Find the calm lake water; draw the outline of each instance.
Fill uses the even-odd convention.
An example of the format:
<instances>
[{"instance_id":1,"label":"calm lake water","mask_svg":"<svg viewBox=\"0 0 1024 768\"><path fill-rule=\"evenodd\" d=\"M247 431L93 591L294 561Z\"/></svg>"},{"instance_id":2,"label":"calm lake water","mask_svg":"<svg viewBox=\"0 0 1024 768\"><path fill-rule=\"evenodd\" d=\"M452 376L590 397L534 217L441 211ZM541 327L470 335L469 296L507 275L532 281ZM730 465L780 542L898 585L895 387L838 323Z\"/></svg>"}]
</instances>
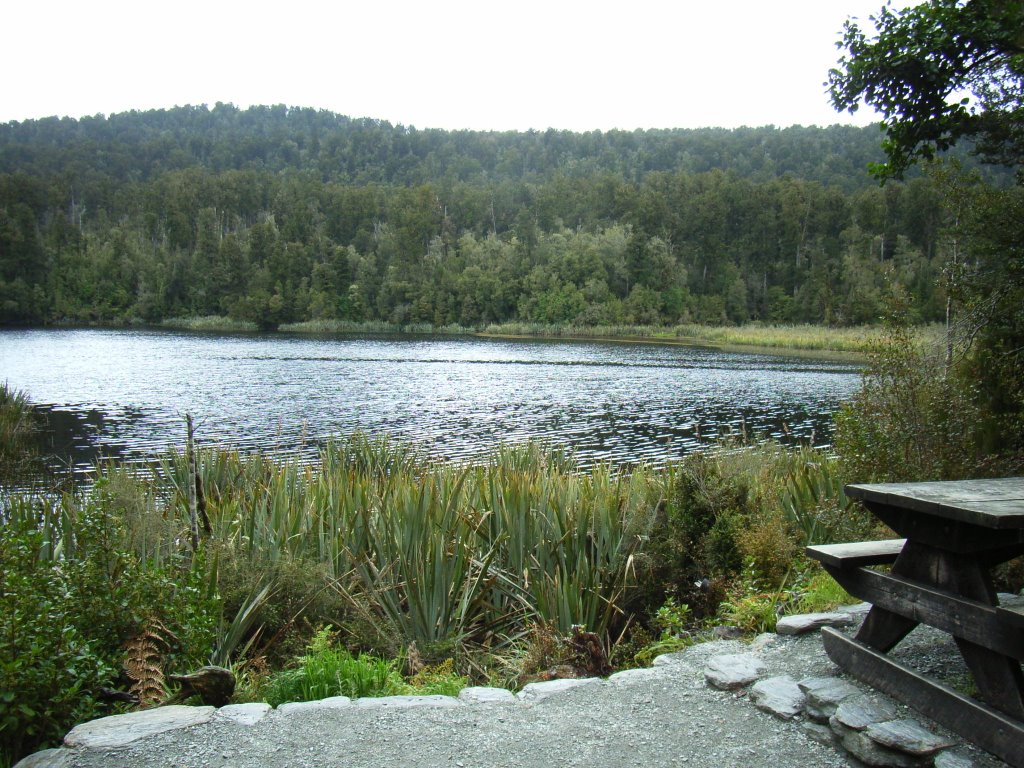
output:
<instances>
[{"instance_id":1,"label":"calm lake water","mask_svg":"<svg viewBox=\"0 0 1024 768\"><path fill-rule=\"evenodd\" d=\"M583 465L597 460L666 462L728 432L827 443L833 410L859 385L859 370L854 364L676 346L616 343L483 340L470 337L332 337L199 334L142 330L44 330L0 331L0 377L48 410L54 427L52 450L80 468L90 466L98 453L140 460L184 443L184 412L194 414L199 443L311 456L324 441L359 430L415 442L438 456L460 459L477 457L497 444L536 438L572 448Z\"/></svg>"}]
</instances>

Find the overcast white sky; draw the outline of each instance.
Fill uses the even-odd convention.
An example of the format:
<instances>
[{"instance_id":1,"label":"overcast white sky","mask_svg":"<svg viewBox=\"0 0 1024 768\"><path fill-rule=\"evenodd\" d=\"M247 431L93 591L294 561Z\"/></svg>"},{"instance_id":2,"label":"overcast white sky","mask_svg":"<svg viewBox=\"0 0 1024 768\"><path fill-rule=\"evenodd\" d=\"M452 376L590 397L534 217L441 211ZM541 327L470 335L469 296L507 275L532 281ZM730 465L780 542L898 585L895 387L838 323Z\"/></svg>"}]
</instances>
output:
<instances>
[{"instance_id":1,"label":"overcast white sky","mask_svg":"<svg viewBox=\"0 0 1024 768\"><path fill-rule=\"evenodd\" d=\"M867 20L885 0L640 0L611 3L600 0L434 0L288 1L183 0L173 3L109 0L12 0L1 14L4 30L0 39L0 122L57 115L73 117L192 104L282 104L320 108L355 117L372 117L421 128L520 130L555 128L572 130L853 123L866 124L874 115L837 113L828 105L823 82L840 54L835 45L847 15Z\"/></svg>"}]
</instances>

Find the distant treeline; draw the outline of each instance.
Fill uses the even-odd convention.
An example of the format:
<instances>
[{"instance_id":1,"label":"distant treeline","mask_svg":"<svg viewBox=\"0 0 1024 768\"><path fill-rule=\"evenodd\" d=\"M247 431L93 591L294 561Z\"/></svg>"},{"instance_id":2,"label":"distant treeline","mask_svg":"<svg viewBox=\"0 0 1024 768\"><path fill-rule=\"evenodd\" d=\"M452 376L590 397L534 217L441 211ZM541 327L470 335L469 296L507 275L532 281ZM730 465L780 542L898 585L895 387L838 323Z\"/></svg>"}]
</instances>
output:
<instances>
[{"instance_id":1,"label":"distant treeline","mask_svg":"<svg viewBox=\"0 0 1024 768\"><path fill-rule=\"evenodd\" d=\"M946 261L944 195L927 174L879 188L865 173L868 163L882 161L878 128L812 127L590 132L490 132L422 130L313 110L263 106L244 110L220 104L74 120L55 118L0 125L0 322L13 323L158 321L171 316L220 314L270 327L286 322L325 319L476 325L513 320L580 324L738 323L751 320L851 324L875 321L893 290L910 295L919 320L939 319L945 309L941 277Z\"/></svg>"}]
</instances>

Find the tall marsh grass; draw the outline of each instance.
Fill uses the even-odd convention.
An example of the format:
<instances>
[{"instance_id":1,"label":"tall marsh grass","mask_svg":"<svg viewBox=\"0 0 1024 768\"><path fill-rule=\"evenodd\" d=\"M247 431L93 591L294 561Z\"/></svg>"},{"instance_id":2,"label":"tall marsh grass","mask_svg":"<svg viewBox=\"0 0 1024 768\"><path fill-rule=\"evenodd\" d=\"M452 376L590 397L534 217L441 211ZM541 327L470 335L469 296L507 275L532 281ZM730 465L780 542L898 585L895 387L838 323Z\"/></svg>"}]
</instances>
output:
<instances>
[{"instance_id":1,"label":"tall marsh grass","mask_svg":"<svg viewBox=\"0 0 1024 768\"><path fill-rule=\"evenodd\" d=\"M39 426L37 417L26 395L22 392L12 388L5 382L0 385L0 488L10 485L26 483L30 472L38 459L35 441Z\"/></svg>"},{"instance_id":2,"label":"tall marsh grass","mask_svg":"<svg viewBox=\"0 0 1024 768\"><path fill-rule=\"evenodd\" d=\"M531 622L545 622L567 632L578 623L608 639L625 620L621 602L631 583L631 558L650 527L661 492L659 477L640 467L628 472L601 465L586 473L574 472L567 456L534 446L498 451L488 462L472 467L433 463L404 446L358 436L325 448L317 464L307 465L218 450L200 456L200 476L216 543L224 550L255 565L285 561L321 563L332 587L345 597L353 611L376 630L380 640L402 647L414 642L423 650L484 644L499 645L523 635ZM181 454L167 457L160 472L175 490L175 515L185 516L183 491L187 470Z\"/></svg>"},{"instance_id":3,"label":"tall marsh grass","mask_svg":"<svg viewBox=\"0 0 1024 768\"><path fill-rule=\"evenodd\" d=\"M381 321L360 321L329 319L319 319L279 325L278 331L293 333L318 333L327 334L338 333L361 334L443 334L462 335L474 333L474 329L456 324L438 326L428 323L398 324Z\"/></svg>"},{"instance_id":4,"label":"tall marsh grass","mask_svg":"<svg viewBox=\"0 0 1024 768\"><path fill-rule=\"evenodd\" d=\"M611 326L588 326L550 325L531 323L505 323L490 325L484 329L483 335L506 336L531 336L557 338L596 338L629 339L772 349L850 353L865 355L874 349L881 335L881 329L875 326L829 327L814 325L774 325L752 324L741 326L715 326L684 324L670 327L621 325ZM915 330L916 337L922 342L936 337L942 332L938 326L923 326Z\"/></svg>"},{"instance_id":5,"label":"tall marsh grass","mask_svg":"<svg viewBox=\"0 0 1024 768\"><path fill-rule=\"evenodd\" d=\"M239 320L224 316L212 315L208 316L175 317L165 319L159 324L163 327L182 330L218 332L255 332L260 330L254 322Z\"/></svg>"}]
</instances>

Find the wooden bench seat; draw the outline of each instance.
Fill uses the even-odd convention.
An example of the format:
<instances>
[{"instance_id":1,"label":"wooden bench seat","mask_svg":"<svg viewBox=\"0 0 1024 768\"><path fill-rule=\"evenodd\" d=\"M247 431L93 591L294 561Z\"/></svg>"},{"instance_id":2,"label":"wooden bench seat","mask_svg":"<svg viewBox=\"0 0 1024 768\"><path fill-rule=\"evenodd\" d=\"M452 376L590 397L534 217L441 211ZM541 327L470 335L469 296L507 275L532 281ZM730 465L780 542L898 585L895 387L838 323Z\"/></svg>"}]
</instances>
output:
<instances>
[{"instance_id":1,"label":"wooden bench seat","mask_svg":"<svg viewBox=\"0 0 1024 768\"><path fill-rule=\"evenodd\" d=\"M997 614L1001 620L1020 628L1024 628L1024 605L1020 606L1001 606L996 609Z\"/></svg>"},{"instance_id":2,"label":"wooden bench seat","mask_svg":"<svg viewBox=\"0 0 1024 768\"><path fill-rule=\"evenodd\" d=\"M844 569L873 565L891 564L897 559L907 539L888 540L808 546L805 551L808 557L820 561L823 565Z\"/></svg>"}]
</instances>

